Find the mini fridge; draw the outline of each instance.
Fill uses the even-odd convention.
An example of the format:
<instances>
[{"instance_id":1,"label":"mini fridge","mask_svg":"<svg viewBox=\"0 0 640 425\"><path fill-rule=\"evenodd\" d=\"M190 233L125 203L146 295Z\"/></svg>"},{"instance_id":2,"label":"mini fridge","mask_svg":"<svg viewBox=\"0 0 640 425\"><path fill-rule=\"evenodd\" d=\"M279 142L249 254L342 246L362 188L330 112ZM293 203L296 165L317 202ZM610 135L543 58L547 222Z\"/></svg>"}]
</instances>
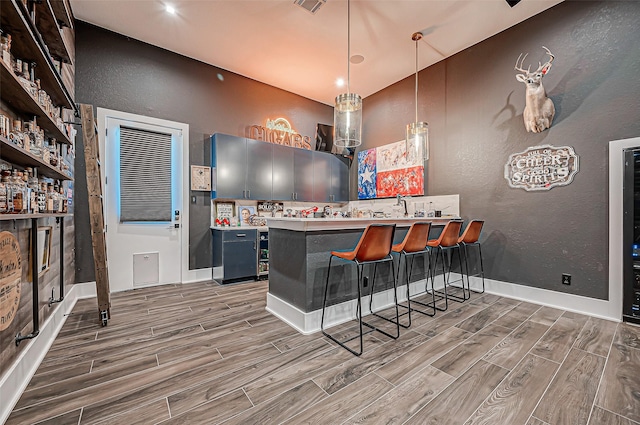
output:
<instances>
[{"instance_id":1,"label":"mini fridge","mask_svg":"<svg viewBox=\"0 0 640 425\"><path fill-rule=\"evenodd\" d=\"M624 211L623 220L623 281L623 320L635 323L640 323L640 148L625 149L624 159L623 207Z\"/></svg>"}]
</instances>

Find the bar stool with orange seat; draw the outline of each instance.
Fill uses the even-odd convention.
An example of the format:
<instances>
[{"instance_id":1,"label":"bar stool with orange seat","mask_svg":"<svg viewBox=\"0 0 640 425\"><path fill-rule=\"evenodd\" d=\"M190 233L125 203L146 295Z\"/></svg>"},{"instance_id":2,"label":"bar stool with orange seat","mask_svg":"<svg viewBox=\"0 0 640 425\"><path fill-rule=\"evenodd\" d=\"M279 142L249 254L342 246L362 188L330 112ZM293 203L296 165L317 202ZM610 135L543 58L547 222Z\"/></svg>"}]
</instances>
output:
<instances>
[{"instance_id":1,"label":"bar stool with orange seat","mask_svg":"<svg viewBox=\"0 0 640 425\"><path fill-rule=\"evenodd\" d=\"M442 261L443 291L435 290L432 291L439 297L438 301L444 299L445 301L445 309L441 308L434 305L437 310L444 311L448 309L448 299L450 298L458 302L462 302L468 299L464 286L464 278L461 279L462 285L463 296L459 297L447 293L447 286L453 286L449 280L451 272L452 261L449 261L449 267L446 271L445 264L444 252L447 250L452 250L459 247L458 241L462 224L462 220L451 220L445 226L438 239L429 240L426 245L432 248L431 254L435 256L435 262L430 258L430 265L434 264L431 273L433 286L434 284L438 261L438 253ZM459 248L458 253L461 275L462 273L462 262Z\"/></svg>"},{"instance_id":2,"label":"bar stool with orange seat","mask_svg":"<svg viewBox=\"0 0 640 425\"><path fill-rule=\"evenodd\" d=\"M394 339L398 338L400 333L399 320L399 314L396 290L396 280L391 251L395 229L395 224L370 224L364 231L355 249L347 252L337 251L331 251L324 294L321 327L322 333L329 338L357 356L361 355L363 351L363 325L371 329L368 333L376 330ZM355 336L344 341L340 341L325 331L324 323L331 264L334 257L355 263L357 272L357 302L356 317L359 323L359 335ZM371 289L370 309L372 313L372 302L375 279L378 263L391 262L391 268L393 279L394 298L396 317L395 321L376 315L396 325L396 334L393 335L363 321L361 301L362 292L361 287L363 279L363 270L365 265L373 264L374 268ZM344 344L354 339L359 336L360 350L356 351Z\"/></svg>"},{"instance_id":3,"label":"bar stool with orange seat","mask_svg":"<svg viewBox=\"0 0 640 425\"><path fill-rule=\"evenodd\" d=\"M483 227L484 221L482 220L471 220L468 224L463 233L458 239L458 243L462 250L464 256L467 279L467 287L470 292L479 293L484 293L485 291L484 273L482 255L481 246L479 239ZM469 257L468 252L468 248L471 246L478 246L478 252L479 262L480 268L480 272L470 276L468 260ZM470 277L482 277L482 291L471 290L470 285Z\"/></svg>"},{"instance_id":4,"label":"bar stool with orange seat","mask_svg":"<svg viewBox=\"0 0 640 425\"><path fill-rule=\"evenodd\" d=\"M434 316L436 312L435 303L435 296L432 285L432 303L424 303L414 300L414 303L427 307L431 307L433 311L429 313L411 306L410 281L415 255L429 253L431 248L426 246L432 222L416 222L411 225L402 242L393 246L392 251L399 254L398 269L397 275L399 280L402 261L403 257L405 261L405 271L407 287L406 291L407 305L399 303L399 306L406 308L408 317L408 325L399 324L405 328L411 327L411 312L416 311L429 316ZM430 273L427 273L427 284L428 282ZM429 293L427 288L424 293ZM429 265L429 271L431 266Z\"/></svg>"}]
</instances>

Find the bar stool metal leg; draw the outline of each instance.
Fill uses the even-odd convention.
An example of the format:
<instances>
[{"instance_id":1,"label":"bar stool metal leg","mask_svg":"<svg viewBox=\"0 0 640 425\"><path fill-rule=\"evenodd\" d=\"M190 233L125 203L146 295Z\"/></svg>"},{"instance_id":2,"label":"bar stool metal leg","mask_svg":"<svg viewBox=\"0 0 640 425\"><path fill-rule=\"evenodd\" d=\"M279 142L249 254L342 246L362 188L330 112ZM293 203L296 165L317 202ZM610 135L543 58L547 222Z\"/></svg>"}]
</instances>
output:
<instances>
[{"instance_id":1,"label":"bar stool metal leg","mask_svg":"<svg viewBox=\"0 0 640 425\"><path fill-rule=\"evenodd\" d=\"M372 305L375 286L375 277L377 269L377 263L379 262L374 263L374 272L372 282L370 300L369 308L372 315L387 321L396 325L396 334L395 336L379 328L377 328L365 322L364 324L372 329L377 330L385 335L389 336L391 338L396 339L399 337L400 333L399 312L397 296L397 288L395 270L393 266L392 258L390 255L391 264L390 268L392 273L394 296L394 303L396 314L396 319L395 321L378 314L379 313L374 312ZM387 262L388 260L382 260Z\"/></svg>"}]
</instances>

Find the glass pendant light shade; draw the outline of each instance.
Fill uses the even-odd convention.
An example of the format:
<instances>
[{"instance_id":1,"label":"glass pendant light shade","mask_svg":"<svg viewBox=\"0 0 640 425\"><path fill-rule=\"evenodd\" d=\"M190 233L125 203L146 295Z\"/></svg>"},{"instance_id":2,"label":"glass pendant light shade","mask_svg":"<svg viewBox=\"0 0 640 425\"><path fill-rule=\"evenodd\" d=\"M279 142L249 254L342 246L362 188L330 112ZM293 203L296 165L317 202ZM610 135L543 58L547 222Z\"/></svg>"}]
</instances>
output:
<instances>
[{"instance_id":1,"label":"glass pendant light shade","mask_svg":"<svg viewBox=\"0 0 640 425\"><path fill-rule=\"evenodd\" d=\"M418 32L412 35L412 39L415 43L415 62L416 66L415 77L415 122L408 124L406 128L406 151L407 159L411 162L418 160L425 161L429 159L429 149L428 126L427 122L418 122L418 42L422 37L422 33Z\"/></svg>"},{"instance_id":2,"label":"glass pendant light shade","mask_svg":"<svg viewBox=\"0 0 640 425\"><path fill-rule=\"evenodd\" d=\"M362 144L361 136L362 130L362 99L360 95L350 92L350 59L351 55L350 44L350 0L347 1L348 17L348 41L347 70L347 92L336 96L334 110L334 138L333 142L335 146L343 148L354 148Z\"/></svg>"},{"instance_id":3,"label":"glass pendant light shade","mask_svg":"<svg viewBox=\"0 0 640 425\"><path fill-rule=\"evenodd\" d=\"M361 143L362 123L362 99L360 95L353 93L344 93L336 97L334 109L334 145L344 148L358 147Z\"/></svg>"},{"instance_id":4,"label":"glass pendant light shade","mask_svg":"<svg viewBox=\"0 0 640 425\"><path fill-rule=\"evenodd\" d=\"M415 122L407 125L406 130L406 150L408 159L410 160L422 158L423 162L429 159L429 148L428 127L428 123L424 122Z\"/></svg>"}]
</instances>

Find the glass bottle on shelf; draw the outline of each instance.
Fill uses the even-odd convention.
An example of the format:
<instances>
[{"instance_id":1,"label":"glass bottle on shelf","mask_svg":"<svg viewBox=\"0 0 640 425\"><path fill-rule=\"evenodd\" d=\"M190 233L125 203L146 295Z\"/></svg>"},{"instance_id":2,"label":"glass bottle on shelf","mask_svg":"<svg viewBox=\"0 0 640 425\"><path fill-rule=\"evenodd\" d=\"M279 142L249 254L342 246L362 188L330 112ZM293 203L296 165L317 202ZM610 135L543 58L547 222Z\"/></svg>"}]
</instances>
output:
<instances>
[{"instance_id":1,"label":"glass bottle on shelf","mask_svg":"<svg viewBox=\"0 0 640 425\"><path fill-rule=\"evenodd\" d=\"M47 186L45 182L40 182L39 185L39 189L37 195L37 206L39 213L44 213L46 212L47 204L47 200L46 196L47 192Z\"/></svg>"},{"instance_id":2,"label":"glass bottle on shelf","mask_svg":"<svg viewBox=\"0 0 640 425\"><path fill-rule=\"evenodd\" d=\"M28 176L28 180L27 184L30 191L30 200L31 212L36 214L40 212L39 208L38 197L38 193L40 188L36 174L36 170L30 167L26 169Z\"/></svg>"},{"instance_id":3,"label":"glass bottle on shelf","mask_svg":"<svg viewBox=\"0 0 640 425\"><path fill-rule=\"evenodd\" d=\"M9 212L8 205L8 194L10 197L10 193L8 191L8 187L9 183L8 179L10 174L10 172L3 170L1 174L0 183L0 214L5 214Z\"/></svg>"},{"instance_id":4,"label":"glass bottle on shelf","mask_svg":"<svg viewBox=\"0 0 640 425\"><path fill-rule=\"evenodd\" d=\"M22 121L18 119L13 121L12 129L9 135L9 140L13 143L21 147L24 147L24 136L22 128Z\"/></svg>"},{"instance_id":5,"label":"glass bottle on shelf","mask_svg":"<svg viewBox=\"0 0 640 425\"><path fill-rule=\"evenodd\" d=\"M57 168L59 163L58 155L57 150L57 146L54 138L49 141L49 164L52 166Z\"/></svg>"},{"instance_id":6,"label":"glass bottle on shelf","mask_svg":"<svg viewBox=\"0 0 640 425\"><path fill-rule=\"evenodd\" d=\"M2 34L0 37L0 45L2 57L1 58L7 67L11 68L11 56L10 52L11 48L11 34Z\"/></svg>"},{"instance_id":7,"label":"glass bottle on shelf","mask_svg":"<svg viewBox=\"0 0 640 425\"><path fill-rule=\"evenodd\" d=\"M61 183L60 190L60 212L63 213L67 213L68 211L68 200L64 191L64 187Z\"/></svg>"},{"instance_id":8,"label":"glass bottle on shelf","mask_svg":"<svg viewBox=\"0 0 640 425\"><path fill-rule=\"evenodd\" d=\"M52 213L55 212L54 207L55 197L53 189L53 185L52 183L48 183L46 187L47 187L46 196L46 210L44 210L48 213Z\"/></svg>"},{"instance_id":9,"label":"glass bottle on shelf","mask_svg":"<svg viewBox=\"0 0 640 425\"><path fill-rule=\"evenodd\" d=\"M13 208L11 212L17 214L22 214L24 211L26 194L25 193L26 186L23 185L21 172L19 176L17 169L14 168L9 189L11 190L12 198L12 206Z\"/></svg>"},{"instance_id":10,"label":"glass bottle on shelf","mask_svg":"<svg viewBox=\"0 0 640 425\"><path fill-rule=\"evenodd\" d=\"M23 212L29 214L33 213L33 205L31 201L32 196L31 189L28 184L28 174L26 170L18 173L22 181L21 185L23 188L24 197L23 200Z\"/></svg>"}]
</instances>

